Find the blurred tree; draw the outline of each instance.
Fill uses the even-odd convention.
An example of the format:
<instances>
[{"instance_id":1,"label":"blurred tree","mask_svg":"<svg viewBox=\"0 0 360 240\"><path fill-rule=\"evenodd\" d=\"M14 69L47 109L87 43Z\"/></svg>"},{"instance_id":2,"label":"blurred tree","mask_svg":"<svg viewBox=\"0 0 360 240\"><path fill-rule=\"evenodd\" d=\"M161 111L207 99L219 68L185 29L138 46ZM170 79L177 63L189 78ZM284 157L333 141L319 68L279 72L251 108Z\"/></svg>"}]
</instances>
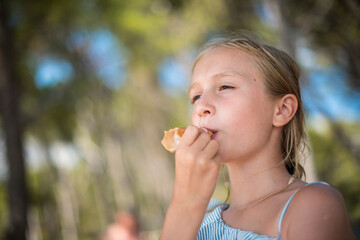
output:
<instances>
[{"instance_id":1,"label":"blurred tree","mask_svg":"<svg viewBox=\"0 0 360 240\"><path fill-rule=\"evenodd\" d=\"M34 134L45 142L50 142L57 138L71 140L74 122L72 106L76 97L76 89L83 89L84 83L73 82L51 89L42 89L36 88L34 80L34 69L28 70L28 62L43 54L61 55L66 56L65 45L66 36L69 29L65 27L71 20L70 16L76 16L76 14L69 14L73 9L68 2L61 5L62 9L54 5L54 1L40 1L29 3L18 1L5 1L1 2L1 73L2 119L7 149L8 175L8 194L9 214L8 227L5 232L4 239L25 239L27 204L23 153L21 144L23 140L22 130ZM24 109L24 118L20 118L20 109ZM63 26L60 31L54 26Z\"/></svg>"},{"instance_id":2,"label":"blurred tree","mask_svg":"<svg viewBox=\"0 0 360 240\"><path fill-rule=\"evenodd\" d=\"M65 0L60 2L53 0L39 0L31 2L13 0L6 2L10 5L8 18L16 59L13 67L21 84L22 96L19 101L24 117L25 144L30 145L30 139L35 139L45 160L39 169L30 172L28 181L30 185L30 215L32 236L41 236L45 239L93 239L98 237L118 210L133 210L141 221L141 228L147 230L159 228L171 196L173 163L168 159L173 157L167 154L159 144L163 130L170 127L188 124L189 118L186 90L182 90L174 95L159 82L159 74L163 63L172 58L190 73L195 49L206 40L224 31L235 31L239 29L247 29L259 33L272 43L277 43L292 54L296 55L296 38L300 36L311 39L311 46L317 46L314 35L325 36L321 39L326 40L326 34L318 32L324 20L333 12L345 14L336 8L341 1L303 1L299 3L277 0L240 1L226 0L155 0L118 1L114 0ZM77 151L78 162L69 169L62 167L67 158L62 158L54 149L59 143L73 146ZM52 63L61 67L62 79L51 79L50 83L45 84L40 81L38 75L43 66ZM278 19L278 25L265 24L260 9L264 6L270 6L271 11ZM325 50L341 49L342 43ZM112 74L105 71L115 66L116 72ZM321 147L314 147L315 151L324 152ZM356 23L350 22L355 27L351 31L356 34ZM339 19L339 27L346 22ZM304 12L314 13L304 17ZM347 4L358 4L347 0ZM348 132L344 132L346 137L351 136ZM351 138L350 144L357 143ZM37 229L34 224L41 225Z\"/></svg>"},{"instance_id":3,"label":"blurred tree","mask_svg":"<svg viewBox=\"0 0 360 240\"><path fill-rule=\"evenodd\" d=\"M299 3L284 1L279 1L282 7L285 18L290 26L294 29L297 29L299 35L306 36L311 43L313 48L317 48L320 52L325 52L330 61L346 68L349 75L348 84L360 90L360 5L359 1L351 0L342 1L340 0L333 0L329 1L319 0L313 1L302 1Z\"/></svg>"},{"instance_id":4,"label":"blurred tree","mask_svg":"<svg viewBox=\"0 0 360 240\"><path fill-rule=\"evenodd\" d=\"M7 228L3 239L16 240L22 240L26 238L27 220L27 189L25 179L25 164L23 156L23 147L22 143L23 137L23 127L21 123L21 111L19 105L19 101L21 94L20 80L16 70L15 64L17 60L16 55L16 50L13 45L13 32L10 26L8 13L9 13L8 1L0 0L0 93L2 125L5 138L5 145L8 170L7 196L9 209L9 219Z\"/></svg>"},{"instance_id":5,"label":"blurred tree","mask_svg":"<svg viewBox=\"0 0 360 240\"><path fill-rule=\"evenodd\" d=\"M347 70L346 81L352 91L360 91L360 5L358 1L350 0L345 1L337 0L325 1L321 0L313 1L302 1L300 3L278 0L268 0L277 3L284 21L292 31L290 35L305 37L310 43L311 48L315 51L317 55L325 56L327 64L340 66ZM355 143L352 139L351 134L347 133L340 124L333 120L326 110L319 108L318 110L331 121L332 132L336 135L340 144L351 152L357 165L360 167L360 145ZM294 45L296 41L288 41Z\"/></svg>"}]
</instances>

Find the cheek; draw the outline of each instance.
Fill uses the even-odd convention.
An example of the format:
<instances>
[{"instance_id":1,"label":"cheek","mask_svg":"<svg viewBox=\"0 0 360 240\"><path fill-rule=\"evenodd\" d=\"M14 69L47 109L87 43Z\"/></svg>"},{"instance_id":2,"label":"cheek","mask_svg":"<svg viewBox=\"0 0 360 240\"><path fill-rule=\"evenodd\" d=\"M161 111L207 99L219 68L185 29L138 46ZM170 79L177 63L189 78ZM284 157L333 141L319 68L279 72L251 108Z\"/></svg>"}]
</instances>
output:
<instances>
[{"instance_id":1,"label":"cheek","mask_svg":"<svg viewBox=\"0 0 360 240\"><path fill-rule=\"evenodd\" d=\"M273 108L272 103L268 100L264 98L254 96L254 97L249 98L245 101L240 101L230 110L226 112L227 118L231 120L228 123L230 128L229 129L234 131L231 134L238 140L243 141L244 139L251 142L258 141L262 136L265 137L264 134L268 135L272 128Z\"/></svg>"},{"instance_id":2,"label":"cheek","mask_svg":"<svg viewBox=\"0 0 360 240\"><path fill-rule=\"evenodd\" d=\"M199 122L198 117L196 115L195 109L194 107L192 111L191 120L193 125L198 126Z\"/></svg>"},{"instance_id":3,"label":"cheek","mask_svg":"<svg viewBox=\"0 0 360 240\"><path fill-rule=\"evenodd\" d=\"M274 100L267 96L262 89L258 88L252 92L251 96L248 97L246 103L245 111L244 111L243 115L250 118L250 125L254 125L272 124L272 120L274 111Z\"/></svg>"}]
</instances>

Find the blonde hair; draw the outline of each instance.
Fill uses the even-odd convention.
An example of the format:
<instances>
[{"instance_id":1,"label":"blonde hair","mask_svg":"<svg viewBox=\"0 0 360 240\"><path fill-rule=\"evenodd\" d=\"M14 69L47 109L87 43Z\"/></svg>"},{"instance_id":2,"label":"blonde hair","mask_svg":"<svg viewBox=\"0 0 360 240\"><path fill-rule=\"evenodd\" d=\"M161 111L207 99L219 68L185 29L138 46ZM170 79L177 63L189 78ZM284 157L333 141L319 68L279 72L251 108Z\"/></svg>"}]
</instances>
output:
<instances>
[{"instance_id":1,"label":"blonde hair","mask_svg":"<svg viewBox=\"0 0 360 240\"><path fill-rule=\"evenodd\" d=\"M304 114L299 83L300 69L296 62L286 53L263 43L256 37L245 34L240 35L214 39L207 42L193 64L193 70L199 60L208 52L213 49L220 47L239 49L253 56L258 68L262 74L265 86L270 96L277 98L289 94L294 94L298 102L298 108L296 114L290 122L284 126L281 139L283 162L288 172L299 179L306 175L304 169L300 162L299 154L303 154L306 146L305 141L306 138Z\"/></svg>"}]
</instances>

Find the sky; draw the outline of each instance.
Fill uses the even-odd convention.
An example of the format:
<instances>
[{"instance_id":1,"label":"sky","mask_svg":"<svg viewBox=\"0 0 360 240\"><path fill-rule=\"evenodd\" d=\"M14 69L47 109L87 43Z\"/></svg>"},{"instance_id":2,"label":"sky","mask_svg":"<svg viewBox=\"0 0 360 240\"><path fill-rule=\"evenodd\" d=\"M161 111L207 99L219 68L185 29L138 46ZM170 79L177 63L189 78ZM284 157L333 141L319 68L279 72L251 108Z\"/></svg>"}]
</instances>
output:
<instances>
[{"instance_id":1,"label":"sky","mask_svg":"<svg viewBox=\"0 0 360 240\"><path fill-rule=\"evenodd\" d=\"M84 48L88 49L87 56L95 70L98 77L102 79L107 87L114 89L120 88L124 82L125 76L125 71L124 67L125 63L125 59L124 54L125 50L117 40L117 39L111 32L106 29L102 29L92 32L81 30L74 32L67 41L67 47L70 49L75 48L79 49ZM32 57L29 61L35 61L35 84L39 89L53 87L59 83L69 81L73 76L74 70L71 64L67 61L58 57L45 55ZM29 63L30 67L34 63Z\"/></svg>"}]
</instances>

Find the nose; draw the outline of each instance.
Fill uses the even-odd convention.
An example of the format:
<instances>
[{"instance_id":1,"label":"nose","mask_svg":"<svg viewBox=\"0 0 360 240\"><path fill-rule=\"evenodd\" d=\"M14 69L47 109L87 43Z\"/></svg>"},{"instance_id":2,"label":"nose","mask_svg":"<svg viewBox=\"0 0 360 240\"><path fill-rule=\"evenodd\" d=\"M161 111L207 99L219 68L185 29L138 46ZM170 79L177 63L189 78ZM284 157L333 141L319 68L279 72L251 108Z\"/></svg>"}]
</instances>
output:
<instances>
[{"instance_id":1,"label":"nose","mask_svg":"<svg viewBox=\"0 0 360 240\"><path fill-rule=\"evenodd\" d=\"M215 114L215 108L211 101L209 96L202 95L202 96L198 101L196 105L196 112L198 116L203 117L211 116Z\"/></svg>"}]
</instances>

